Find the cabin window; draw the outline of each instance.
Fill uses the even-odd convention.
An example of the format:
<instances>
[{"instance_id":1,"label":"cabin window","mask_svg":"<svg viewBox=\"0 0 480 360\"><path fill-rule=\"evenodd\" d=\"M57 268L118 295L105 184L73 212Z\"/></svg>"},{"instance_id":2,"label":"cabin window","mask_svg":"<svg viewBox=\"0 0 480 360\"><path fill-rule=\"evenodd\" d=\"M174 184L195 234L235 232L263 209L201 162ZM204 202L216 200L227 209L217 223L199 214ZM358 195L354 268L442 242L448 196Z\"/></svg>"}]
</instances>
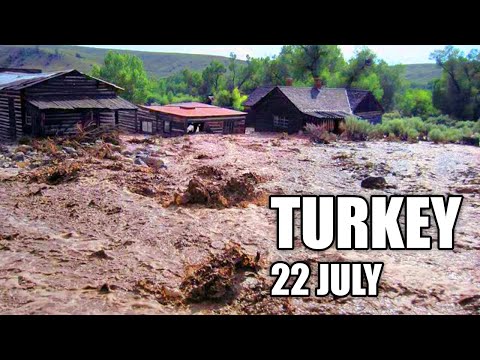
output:
<instances>
[{"instance_id":1,"label":"cabin window","mask_svg":"<svg viewBox=\"0 0 480 360\"><path fill-rule=\"evenodd\" d=\"M169 120L164 120L164 132L166 133L170 133L171 131L171 121Z\"/></svg>"},{"instance_id":2,"label":"cabin window","mask_svg":"<svg viewBox=\"0 0 480 360\"><path fill-rule=\"evenodd\" d=\"M273 118L273 126L277 128L288 129L289 124L289 120L285 118L280 116L274 115Z\"/></svg>"},{"instance_id":3,"label":"cabin window","mask_svg":"<svg viewBox=\"0 0 480 360\"><path fill-rule=\"evenodd\" d=\"M142 121L142 131L148 133L152 133L153 131L153 129L152 122L148 121Z\"/></svg>"}]
</instances>

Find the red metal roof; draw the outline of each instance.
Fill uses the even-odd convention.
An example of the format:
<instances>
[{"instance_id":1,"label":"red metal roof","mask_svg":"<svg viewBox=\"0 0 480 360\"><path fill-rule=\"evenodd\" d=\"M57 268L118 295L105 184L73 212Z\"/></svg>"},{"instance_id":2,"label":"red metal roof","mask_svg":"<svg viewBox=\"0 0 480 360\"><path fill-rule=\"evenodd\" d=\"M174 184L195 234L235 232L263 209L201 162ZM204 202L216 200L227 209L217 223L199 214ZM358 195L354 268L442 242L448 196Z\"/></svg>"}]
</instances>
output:
<instances>
[{"instance_id":1,"label":"red metal roof","mask_svg":"<svg viewBox=\"0 0 480 360\"><path fill-rule=\"evenodd\" d=\"M171 104L163 106L141 106L144 108L149 110L182 117L189 118L214 117L237 116L243 116L247 113L219 107L211 105L195 102L190 102L186 103Z\"/></svg>"}]
</instances>

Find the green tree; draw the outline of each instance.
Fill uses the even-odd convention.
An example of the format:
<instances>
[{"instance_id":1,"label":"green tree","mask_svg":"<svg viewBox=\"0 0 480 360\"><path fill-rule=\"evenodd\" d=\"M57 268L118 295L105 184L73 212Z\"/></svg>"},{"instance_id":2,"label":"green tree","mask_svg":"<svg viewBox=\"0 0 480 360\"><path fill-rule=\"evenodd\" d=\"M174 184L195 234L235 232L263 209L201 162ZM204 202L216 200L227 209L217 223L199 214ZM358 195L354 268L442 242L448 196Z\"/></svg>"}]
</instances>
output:
<instances>
[{"instance_id":1,"label":"green tree","mask_svg":"<svg viewBox=\"0 0 480 360\"><path fill-rule=\"evenodd\" d=\"M226 89L222 89L215 94L215 102L214 100L215 105L225 107L232 107L237 110L243 110L242 104L247 100L248 96L242 95L238 88L234 88L231 92Z\"/></svg>"},{"instance_id":2,"label":"green tree","mask_svg":"<svg viewBox=\"0 0 480 360\"><path fill-rule=\"evenodd\" d=\"M354 56L348 62L343 71L344 86L363 89L371 91L387 112L393 110L396 102L405 90L407 85L404 80L404 67L400 65L394 66L390 66L384 61L378 58L372 50L367 47L362 47L355 50Z\"/></svg>"},{"instance_id":3,"label":"green tree","mask_svg":"<svg viewBox=\"0 0 480 360\"><path fill-rule=\"evenodd\" d=\"M247 100L248 96L244 95L241 94L238 88L234 88L234 89L231 96L232 98L232 107L237 110L243 110L243 108L242 104Z\"/></svg>"},{"instance_id":4,"label":"green tree","mask_svg":"<svg viewBox=\"0 0 480 360\"><path fill-rule=\"evenodd\" d=\"M434 51L430 56L443 70L442 77L433 83L433 104L444 113L449 115L457 119L465 119L469 120L478 119L480 115L480 53L478 49L474 49L467 56L458 49L452 46L447 46L442 50Z\"/></svg>"},{"instance_id":5,"label":"green tree","mask_svg":"<svg viewBox=\"0 0 480 360\"><path fill-rule=\"evenodd\" d=\"M231 52L230 55L228 69L230 72L231 79L230 81L229 88L231 89L235 88L237 77L236 79L238 65L237 64L237 56L235 53Z\"/></svg>"},{"instance_id":6,"label":"green tree","mask_svg":"<svg viewBox=\"0 0 480 360\"><path fill-rule=\"evenodd\" d=\"M226 69L224 65L218 61L214 60L203 70L202 75L203 82L202 91L204 96L212 94L219 90L219 86L220 80L225 73L226 73Z\"/></svg>"},{"instance_id":7,"label":"green tree","mask_svg":"<svg viewBox=\"0 0 480 360\"><path fill-rule=\"evenodd\" d=\"M247 54L246 65L238 68L238 77L237 86L239 90L244 90L244 89L252 91L257 87L263 84L263 77L262 70L263 68L262 59L258 59L252 58Z\"/></svg>"},{"instance_id":8,"label":"green tree","mask_svg":"<svg viewBox=\"0 0 480 360\"><path fill-rule=\"evenodd\" d=\"M345 65L345 62L340 48L336 45L291 45L289 46L284 46L281 51L279 56L278 61L286 65L289 73L295 80L302 82L311 82L313 78L320 77L324 83L330 86L334 86L340 79L336 77Z\"/></svg>"},{"instance_id":9,"label":"green tree","mask_svg":"<svg viewBox=\"0 0 480 360\"><path fill-rule=\"evenodd\" d=\"M125 89L122 95L124 98L138 104L142 104L146 102L149 95L150 82L147 76L142 60L136 56L127 54L122 54L110 51L105 55L104 66L94 66L92 70L92 76L111 82Z\"/></svg>"},{"instance_id":10,"label":"green tree","mask_svg":"<svg viewBox=\"0 0 480 360\"><path fill-rule=\"evenodd\" d=\"M348 64L345 68L344 73L345 79L345 83L347 87L353 87L355 83L361 82L363 77L368 77L373 72L373 67L377 59L377 55L371 50L367 47L363 47L355 49L354 56L349 60Z\"/></svg>"},{"instance_id":11,"label":"green tree","mask_svg":"<svg viewBox=\"0 0 480 360\"><path fill-rule=\"evenodd\" d=\"M436 114L437 112L433 105L432 98L432 92L424 89L408 89L403 96L399 102L398 107L401 112L403 116L418 116L424 119Z\"/></svg>"},{"instance_id":12,"label":"green tree","mask_svg":"<svg viewBox=\"0 0 480 360\"><path fill-rule=\"evenodd\" d=\"M232 103L232 97L231 93L227 90L223 89L215 93L214 99L214 104L221 107L231 107Z\"/></svg>"},{"instance_id":13,"label":"green tree","mask_svg":"<svg viewBox=\"0 0 480 360\"><path fill-rule=\"evenodd\" d=\"M380 79L380 84L383 90L383 94L380 101L385 111L390 111L394 110L398 101L400 100L408 85L404 77L405 67L404 65L400 65L390 66L383 60L378 63L377 72Z\"/></svg>"}]
</instances>

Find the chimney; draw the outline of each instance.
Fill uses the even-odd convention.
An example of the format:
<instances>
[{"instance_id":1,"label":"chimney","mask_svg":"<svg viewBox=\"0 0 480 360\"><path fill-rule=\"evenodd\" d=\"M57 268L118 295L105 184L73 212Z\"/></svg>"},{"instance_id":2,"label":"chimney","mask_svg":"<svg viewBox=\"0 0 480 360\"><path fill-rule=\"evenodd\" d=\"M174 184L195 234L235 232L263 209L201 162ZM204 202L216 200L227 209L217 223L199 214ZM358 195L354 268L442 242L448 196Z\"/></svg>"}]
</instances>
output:
<instances>
[{"instance_id":1,"label":"chimney","mask_svg":"<svg viewBox=\"0 0 480 360\"><path fill-rule=\"evenodd\" d=\"M286 80L286 86L292 86L293 84L293 78L289 77L287 77Z\"/></svg>"},{"instance_id":2,"label":"chimney","mask_svg":"<svg viewBox=\"0 0 480 360\"><path fill-rule=\"evenodd\" d=\"M320 89L321 89L323 85L322 81L319 77L315 77L314 80L314 87L319 90Z\"/></svg>"}]
</instances>

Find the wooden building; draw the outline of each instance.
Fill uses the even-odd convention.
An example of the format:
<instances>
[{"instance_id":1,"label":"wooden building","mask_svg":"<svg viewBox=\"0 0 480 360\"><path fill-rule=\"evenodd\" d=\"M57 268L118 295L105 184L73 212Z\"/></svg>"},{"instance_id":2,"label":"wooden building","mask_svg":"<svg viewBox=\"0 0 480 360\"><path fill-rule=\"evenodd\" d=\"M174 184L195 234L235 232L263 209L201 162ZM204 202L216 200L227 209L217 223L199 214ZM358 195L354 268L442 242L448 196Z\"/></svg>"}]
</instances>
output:
<instances>
[{"instance_id":1,"label":"wooden building","mask_svg":"<svg viewBox=\"0 0 480 360\"><path fill-rule=\"evenodd\" d=\"M151 133L160 134L167 137L183 135L192 130L196 133L233 134L245 133L245 123L246 113L242 112L206 104L194 102L189 102L159 106L142 106L139 112L138 117L140 124L140 128L143 133Z\"/></svg>"},{"instance_id":2,"label":"wooden building","mask_svg":"<svg viewBox=\"0 0 480 360\"><path fill-rule=\"evenodd\" d=\"M326 125L328 130L334 132L339 132L339 125L348 116L356 116L374 123L379 123L384 112L382 107L370 91L340 88L324 88L318 79L312 88L286 86L264 87L258 88L252 93L244 104L245 109L248 113L245 126L254 127L256 131L279 131L291 133L295 133L303 129L307 123Z\"/></svg>"},{"instance_id":3,"label":"wooden building","mask_svg":"<svg viewBox=\"0 0 480 360\"><path fill-rule=\"evenodd\" d=\"M76 131L78 123L94 123L99 126L108 124L126 130L134 131L138 128L137 107L117 95L121 88L113 84L81 73L75 70L69 70L50 73L43 73L38 70L10 69L0 69L0 140L7 141L12 141L24 135L41 136L49 136L71 134Z\"/></svg>"}]
</instances>

